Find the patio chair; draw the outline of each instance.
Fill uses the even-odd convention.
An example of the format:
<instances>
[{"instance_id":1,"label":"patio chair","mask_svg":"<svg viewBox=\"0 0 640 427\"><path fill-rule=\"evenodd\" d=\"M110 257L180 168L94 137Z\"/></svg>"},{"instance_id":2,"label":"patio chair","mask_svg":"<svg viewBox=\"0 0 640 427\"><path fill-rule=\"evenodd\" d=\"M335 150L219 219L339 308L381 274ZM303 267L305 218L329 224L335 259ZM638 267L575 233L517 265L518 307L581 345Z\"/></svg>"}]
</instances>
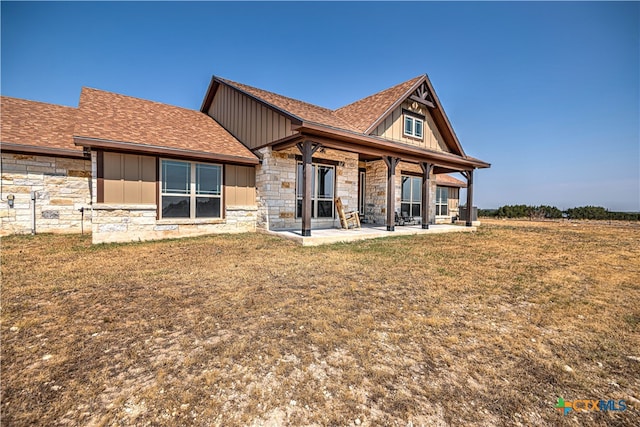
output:
<instances>
[{"instance_id":1,"label":"patio chair","mask_svg":"<svg viewBox=\"0 0 640 427\"><path fill-rule=\"evenodd\" d=\"M335 200L335 204L338 215L340 219L340 223L342 228L346 229L353 228L361 228L360 220L358 211L345 212L340 197L336 197Z\"/></svg>"},{"instance_id":2,"label":"patio chair","mask_svg":"<svg viewBox=\"0 0 640 427\"><path fill-rule=\"evenodd\" d=\"M420 219L416 217L410 216L408 212L407 213L406 211L401 213L403 225L416 225L420 224Z\"/></svg>"},{"instance_id":3,"label":"patio chair","mask_svg":"<svg viewBox=\"0 0 640 427\"><path fill-rule=\"evenodd\" d=\"M395 212L395 225L402 226L406 225L405 224L404 219L397 213L399 212Z\"/></svg>"}]
</instances>

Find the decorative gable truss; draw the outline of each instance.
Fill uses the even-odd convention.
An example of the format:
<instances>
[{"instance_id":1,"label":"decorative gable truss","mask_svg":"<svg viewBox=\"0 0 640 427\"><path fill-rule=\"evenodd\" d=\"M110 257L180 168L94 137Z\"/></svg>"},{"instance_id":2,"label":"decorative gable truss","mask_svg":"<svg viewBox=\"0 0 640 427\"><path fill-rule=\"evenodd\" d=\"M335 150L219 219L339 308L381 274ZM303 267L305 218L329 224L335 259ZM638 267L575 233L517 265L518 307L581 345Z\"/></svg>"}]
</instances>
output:
<instances>
[{"instance_id":1,"label":"decorative gable truss","mask_svg":"<svg viewBox=\"0 0 640 427\"><path fill-rule=\"evenodd\" d=\"M410 100L423 104L430 108L435 108L435 102L430 92L426 81L423 81L420 85L409 97Z\"/></svg>"},{"instance_id":2,"label":"decorative gable truss","mask_svg":"<svg viewBox=\"0 0 640 427\"><path fill-rule=\"evenodd\" d=\"M364 133L368 135L377 136L394 141L419 147L424 149L447 152L465 158L465 153L459 141L427 75L423 75L403 94L394 98L387 98L388 108L370 124ZM407 134L404 130L406 125L404 117L404 112L417 112L420 119L424 120L425 132L424 139L420 137L416 140L411 132Z\"/></svg>"}]
</instances>

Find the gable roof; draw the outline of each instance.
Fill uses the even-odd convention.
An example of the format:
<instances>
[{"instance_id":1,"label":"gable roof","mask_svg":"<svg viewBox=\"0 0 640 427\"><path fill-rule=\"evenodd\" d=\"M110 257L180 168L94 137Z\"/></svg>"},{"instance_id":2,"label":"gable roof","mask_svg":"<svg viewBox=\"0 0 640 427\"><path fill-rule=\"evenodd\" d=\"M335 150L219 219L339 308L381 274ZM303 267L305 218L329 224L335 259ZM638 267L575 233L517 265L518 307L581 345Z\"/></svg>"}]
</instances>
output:
<instances>
[{"instance_id":1,"label":"gable roof","mask_svg":"<svg viewBox=\"0 0 640 427\"><path fill-rule=\"evenodd\" d=\"M430 99L422 101L428 103L428 108L446 143L452 150L454 155L468 159L450 123L426 73L347 105L336 110L332 110L254 87L219 77L214 75L201 107L202 113L207 113L212 103L219 84L226 85L242 93L290 118L296 126L317 125L376 138L372 133L376 127L380 123L408 98L415 98L416 93L422 93ZM479 167L487 167L490 165L480 161Z\"/></svg>"},{"instance_id":2,"label":"gable roof","mask_svg":"<svg viewBox=\"0 0 640 427\"><path fill-rule=\"evenodd\" d=\"M415 86L425 77L421 75L387 89L364 98L340 108L334 113L353 125L359 132L364 133L381 117L386 117L394 103L399 100L403 100L415 90Z\"/></svg>"},{"instance_id":3,"label":"gable roof","mask_svg":"<svg viewBox=\"0 0 640 427\"><path fill-rule=\"evenodd\" d=\"M83 88L81 93L77 120L74 131L74 136L78 145L108 148L116 148L160 154L177 155L188 157L235 161L245 163L258 164L258 159L254 154L213 119L207 115L197 111L90 88Z\"/></svg>"},{"instance_id":4,"label":"gable roof","mask_svg":"<svg viewBox=\"0 0 640 427\"><path fill-rule=\"evenodd\" d=\"M244 93L257 100L267 104L297 122L309 122L352 131L358 131L348 121L341 118L332 110L309 103L243 84L226 79L218 78L219 81Z\"/></svg>"},{"instance_id":5,"label":"gable roof","mask_svg":"<svg viewBox=\"0 0 640 427\"><path fill-rule=\"evenodd\" d=\"M17 150L36 153L66 155L76 157L83 157L83 149L73 144L73 131L77 113L75 108L4 96L0 96L0 138L3 150L10 151Z\"/></svg>"}]
</instances>

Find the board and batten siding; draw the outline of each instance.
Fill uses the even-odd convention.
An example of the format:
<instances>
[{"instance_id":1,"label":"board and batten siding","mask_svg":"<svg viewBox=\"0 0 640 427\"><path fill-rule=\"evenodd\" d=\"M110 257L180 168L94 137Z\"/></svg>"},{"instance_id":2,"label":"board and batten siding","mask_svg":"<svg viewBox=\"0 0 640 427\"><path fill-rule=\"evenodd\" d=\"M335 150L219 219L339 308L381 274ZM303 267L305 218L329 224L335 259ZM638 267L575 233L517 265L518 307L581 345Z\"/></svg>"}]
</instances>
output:
<instances>
[{"instance_id":1,"label":"board and batten siding","mask_svg":"<svg viewBox=\"0 0 640 427\"><path fill-rule=\"evenodd\" d=\"M225 189L225 206L257 206L256 192L255 167L240 166L234 165L226 165L224 173Z\"/></svg>"},{"instance_id":2,"label":"board and batten siding","mask_svg":"<svg viewBox=\"0 0 640 427\"><path fill-rule=\"evenodd\" d=\"M445 142L427 108L422 105L414 111L419 115L425 116L425 120L423 130L423 136L422 140L410 137L404 136L404 128L403 109L412 111L411 102L406 101L392 112L385 120L376 127L372 134L386 139L437 151L451 152Z\"/></svg>"},{"instance_id":3,"label":"board and batten siding","mask_svg":"<svg viewBox=\"0 0 640 427\"><path fill-rule=\"evenodd\" d=\"M207 113L250 149L256 148L291 135L295 132L291 131L291 120L256 101L248 96L222 84L216 92L215 97Z\"/></svg>"},{"instance_id":4,"label":"board and batten siding","mask_svg":"<svg viewBox=\"0 0 640 427\"><path fill-rule=\"evenodd\" d=\"M98 192L98 203L131 204L153 204L157 203L156 186L156 168L157 161L155 157L121 153L103 152L102 176L97 177L103 179L102 190Z\"/></svg>"}]
</instances>

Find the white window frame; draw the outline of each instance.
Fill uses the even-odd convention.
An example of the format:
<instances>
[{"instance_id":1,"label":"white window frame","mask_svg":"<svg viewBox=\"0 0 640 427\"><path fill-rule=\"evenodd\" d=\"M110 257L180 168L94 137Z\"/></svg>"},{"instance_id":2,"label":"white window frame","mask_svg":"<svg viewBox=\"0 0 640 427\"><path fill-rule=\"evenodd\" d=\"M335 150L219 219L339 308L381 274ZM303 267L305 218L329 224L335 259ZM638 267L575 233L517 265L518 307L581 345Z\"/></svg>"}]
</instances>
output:
<instances>
[{"instance_id":1,"label":"white window frame","mask_svg":"<svg viewBox=\"0 0 640 427\"><path fill-rule=\"evenodd\" d=\"M422 215L422 178L420 177L409 175L401 175L401 186L400 190L401 194L401 204L409 204L409 217L418 217ZM405 178L409 179L410 183L409 199L403 198L402 189L402 182ZM414 185L413 187L414 180L419 180L420 184L417 194L414 194ZM413 210L413 205L418 205L419 215L412 215Z\"/></svg>"},{"instance_id":2,"label":"white window frame","mask_svg":"<svg viewBox=\"0 0 640 427\"><path fill-rule=\"evenodd\" d=\"M312 212L311 218L321 220L331 220L335 218L335 201L334 201L336 193L336 166L322 163L313 163L312 165L312 169L314 176L312 182L315 183L315 189L312 183ZM325 167L333 170L332 193L333 194L331 198L318 198L318 184L317 186L319 169L318 167ZM300 211L300 215L298 217L298 211L297 207L298 201L303 199L303 195L298 193L298 185L302 183L302 176L298 177L298 170L302 162L296 162L296 200L295 215L296 219L302 218L302 211ZM331 201L331 207L332 217L318 217L318 201Z\"/></svg>"},{"instance_id":3,"label":"white window frame","mask_svg":"<svg viewBox=\"0 0 640 427\"><path fill-rule=\"evenodd\" d=\"M423 139L424 131L424 120L416 116L405 113L403 123L403 131L404 135L413 138ZM409 133L407 130L407 123L409 121L410 125ZM417 126L418 122L420 125L420 130L418 133Z\"/></svg>"},{"instance_id":4,"label":"white window frame","mask_svg":"<svg viewBox=\"0 0 640 427\"><path fill-rule=\"evenodd\" d=\"M435 203L436 211L436 216L450 216L448 203L449 197L449 187L437 186L436 189L436 199ZM441 196L442 192L446 192L446 199L443 201ZM442 207L445 207L446 213L442 215Z\"/></svg>"},{"instance_id":5,"label":"white window frame","mask_svg":"<svg viewBox=\"0 0 640 427\"><path fill-rule=\"evenodd\" d=\"M159 168L159 197L158 210L160 219L173 220L209 220L222 219L224 210L223 197L224 187L223 183L224 173L224 167L222 164L201 162L180 160L168 158L161 158ZM189 194L163 192L164 171L163 164L166 161L180 163L185 163L190 165L190 173ZM220 171L219 187L220 186L219 194L197 194L197 165L212 166L219 167ZM190 197L190 214L188 218L184 217L163 217L163 197L167 196ZM197 198L216 198L220 200L220 214L216 217L196 217Z\"/></svg>"}]
</instances>

